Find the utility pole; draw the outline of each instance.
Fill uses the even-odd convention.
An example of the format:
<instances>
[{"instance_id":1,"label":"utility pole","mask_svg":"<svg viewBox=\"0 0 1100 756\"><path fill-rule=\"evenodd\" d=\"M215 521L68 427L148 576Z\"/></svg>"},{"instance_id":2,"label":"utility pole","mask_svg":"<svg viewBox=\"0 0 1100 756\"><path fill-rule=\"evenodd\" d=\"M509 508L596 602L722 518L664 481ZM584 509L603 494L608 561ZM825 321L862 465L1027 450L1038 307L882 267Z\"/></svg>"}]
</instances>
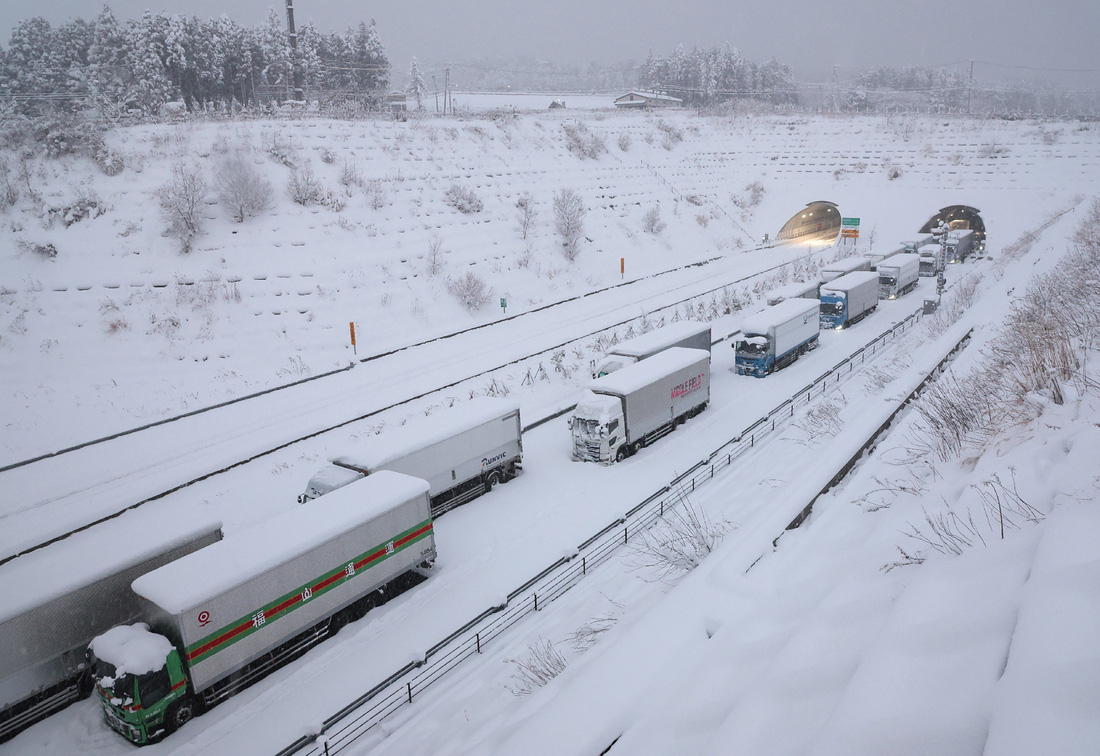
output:
<instances>
[{"instance_id":1,"label":"utility pole","mask_svg":"<svg viewBox=\"0 0 1100 756\"><path fill-rule=\"evenodd\" d=\"M304 100L304 95L298 52L297 37L294 20L293 0L286 0L286 12L287 18L288 36L291 52L291 61L293 88L293 99L298 101Z\"/></svg>"},{"instance_id":2,"label":"utility pole","mask_svg":"<svg viewBox=\"0 0 1100 756\"><path fill-rule=\"evenodd\" d=\"M837 74L837 65L833 64L833 90L834 112L839 112L838 95L838 90L839 88Z\"/></svg>"},{"instance_id":3,"label":"utility pole","mask_svg":"<svg viewBox=\"0 0 1100 756\"><path fill-rule=\"evenodd\" d=\"M971 95L973 75L974 62L971 58L970 63L969 71L968 90L967 111L968 117L971 113Z\"/></svg>"},{"instance_id":4,"label":"utility pole","mask_svg":"<svg viewBox=\"0 0 1100 756\"><path fill-rule=\"evenodd\" d=\"M449 92L449 68L445 68L445 81L444 102L444 106L443 110L445 116L448 112Z\"/></svg>"}]
</instances>

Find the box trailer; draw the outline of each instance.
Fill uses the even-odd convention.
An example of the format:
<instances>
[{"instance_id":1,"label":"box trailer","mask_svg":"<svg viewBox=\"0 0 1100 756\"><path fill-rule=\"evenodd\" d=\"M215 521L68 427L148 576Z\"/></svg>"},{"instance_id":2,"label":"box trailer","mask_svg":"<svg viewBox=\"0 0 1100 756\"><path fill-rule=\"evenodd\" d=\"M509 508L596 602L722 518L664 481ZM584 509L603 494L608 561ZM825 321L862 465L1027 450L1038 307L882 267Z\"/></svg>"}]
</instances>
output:
<instances>
[{"instance_id":1,"label":"box trailer","mask_svg":"<svg viewBox=\"0 0 1100 756\"><path fill-rule=\"evenodd\" d=\"M328 494L309 507L293 509L134 579L131 590L142 600L142 622L113 628L91 641L96 687L107 724L131 741L140 744L163 737L213 705L300 656L351 621L361 618L369 609L411 586L433 563L436 553L427 482L384 470Z\"/></svg>"},{"instance_id":2,"label":"box trailer","mask_svg":"<svg viewBox=\"0 0 1100 756\"><path fill-rule=\"evenodd\" d=\"M917 285L920 271L921 259L918 254L897 254L880 263L876 269L879 276L879 299L895 299L914 289Z\"/></svg>"},{"instance_id":3,"label":"box trailer","mask_svg":"<svg viewBox=\"0 0 1100 756\"><path fill-rule=\"evenodd\" d=\"M675 323L671 323L636 337L622 341L610 350L593 372L594 379L648 358L671 347L681 347L711 350L712 342L710 324L696 321L680 321Z\"/></svg>"},{"instance_id":4,"label":"box trailer","mask_svg":"<svg viewBox=\"0 0 1100 756\"><path fill-rule=\"evenodd\" d=\"M522 430L519 405L513 400L484 398L475 400L414 420L379 435L360 440L329 460L331 464L314 474L298 502L304 503L380 470L390 470L428 480L434 515L438 515L489 491L494 485L512 480L522 472Z\"/></svg>"},{"instance_id":5,"label":"box trailer","mask_svg":"<svg viewBox=\"0 0 1100 756\"><path fill-rule=\"evenodd\" d=\"M92 692L94 682L85 656L90 641L98 634L118 624L132 622L140 616L139 601L129 588L133 579L220 540L221 522L199 522L182 531L138 526L144 518L136 513L98 526L19 557L0 567L0 741L10 738L23 729Z\"/></svg>"},{"instance_id":6,"label":"box trailer","mask_svg":"<svg viewBox=\"0 0 1100 756\"><path fill-rule=\"evenodd\" d=\"M805 299L818 300L820 283L816 280L811 282L792 282L767 292L765 296L767 305L771 306L787 300L798 299Z\"/></svg>"},{"instance_id":7,"label":"box trailer","mask_svg":"<svg viewBox=\"0 0 1100 756\"><path fill-rule=\"evenodd\" d=\"M964 261L975 248L976 233L973 230L962 229L947 231L947 262L952 263L959 263Z\"/></svg>"},{"instance_id":8,"label":"box trailer","mask_svg":"<svg viewBox=\"0 0 1100 756\"><path fill-rule=\"evenodd\" d=\"M879 288L879 278L877 273L869 272L854 272L822 285L820 303L820 320L822 328L841 329L858 322L877 307Z\"/></svg>"},{"instance_id":9,"label":"box trailer","mask_svg":"<svg viewBox=\"0 0 1100 756\"><path fill-rule=\"evenodd\" d=\"M818 345L820 323L819 300L791 299L766 308L742 322L741 335L734 344L736 370L738 374L763 377L792 363L801 355Z\"/></svg>"},{"instance_id":10,"label":"box trailer","mask_svg":"<svg viewBox=\"0 0 1100 756\"><path fill-rule=\"evenodd\" d=\"M583 393L568 422L572 435L574 460L610 464L624 459L671 431L679 424L703 411L709 402L710 378L710 351L673 347L648 359L592 381Z\"/></svg>"},{"instance_id":11,"label":"box trailer","mask_svg":"<svg viewBox=\"0 0 1100 756\"><path fill-rule=\"evenodd\" d=\"M824 283L829 282L849 273L860 271L870 271L872 264L871 259L861 256L853 256L829 264L823 267L820 272L821 281Z\"/></svg>"}]
</instances>

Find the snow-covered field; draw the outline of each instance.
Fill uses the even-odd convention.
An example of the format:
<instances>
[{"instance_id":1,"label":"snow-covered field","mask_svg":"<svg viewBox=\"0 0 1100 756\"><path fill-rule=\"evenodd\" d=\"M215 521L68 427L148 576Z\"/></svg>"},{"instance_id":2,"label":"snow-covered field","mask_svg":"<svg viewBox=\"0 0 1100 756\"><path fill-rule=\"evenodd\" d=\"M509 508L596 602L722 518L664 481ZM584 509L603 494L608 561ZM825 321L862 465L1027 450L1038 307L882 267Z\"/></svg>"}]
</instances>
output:
<instances>
[{"instance_id":1,"label":"snow-covered field","mask_svg":"<svg viewBox=\"0 0 1100 756\"><path fill-rule=\"evenodd\" d=\"M0 303L1 465L350 364L348 321L356 322L360 358L482 324L489 327L391 355L283 392L195 417L196 425L89 448L89 455L1 473L4 554L95 516L293 438L467 376L479 377L381 416L293 445L145 505L135 532L187 515L222 519L229 534L294 503L310 474L348 439L473 394L506 391L519 398L528 422L569 404L601 346L594 338L561 350L551 348L605 327L622 336L660 306L737 281L689 308L728 335L740 316L722 314L732 297L749 312L794 266L756 275L786 261L831 259L835 250L755 246L811 200L829 200L862 222L861 251L894 249L945 204L978 206L990 235L990 257L949 269L949 284L981 273L977 303L938 341L921 329L885 351L835 393L699 491L690 503L731 528L714 553L686 577L660 578L629 549L355 745L362 753L601 753L737 752L1088 753L1097 741L1096 651L1085 645L1097 616L1095 461L1100 455L1093 395L1073 397L969 456L925 468L889 455L906 447L907 414L846 483L817 502L810 522L778 540L770 509L801 508L815 474L838 468L884 400L896 401L958 328L976 328L957 365L976 359L1015 296L1065 251L1100 177L1100 138L1092 125L915 119L737 118L557 111L520 117L363 123L316 121L139 127L110 134L128 167L113 178L78 159L31 163L28 176L43 200L6 210ZM917 289L848 331L822 334L822 347L765 381L733 375L728 343L715 345L712 408L632 460L610 468L572 463L563 419L526 433L524 476L437 521L437 574L292 665L208 713L149 752L275 752L561 556L935 294L931 279ZM236 225L211 190L194 250L183 256L165 230L152 194L181 159L212 175L221 159L244 153L276 188L270 209ZM1046 516L997 538L982 520L982 544L956 557L926 549L926 562L883 570L921 545L899 533L948 504L984 511L976 493L1012 469L1017 493ZM3 753L119 753L130 748L103 725L95 701L83 701L0 747ZM588 211L577 261L565 260L554 227L552 195L561 188L578 191ZM548 639L569 665L546 686L515 696L517 663ZM290 168L307 160L327 193L323 204L296 205L284 193ZM468 313L446 285L469 271L484 279L492 299ZM66 225L42 210L93 196L107 212ZM1021 258L995 271L1002 248L1071 207L1038 235ZM444 201L452 184L476 193L484 209L463 214ZM568 149L569 134L600 138L608 150L592 158ZM538 212L524 240L515 204L528 192ZM625 281L638 282L544 310L537 308ZM643 217L657 207L664 229L647 233ZM59 250L49 261L29 249L45 243ZM759 204L746 201L753 181L765 189Z\"/></svg>"}]
</instances>

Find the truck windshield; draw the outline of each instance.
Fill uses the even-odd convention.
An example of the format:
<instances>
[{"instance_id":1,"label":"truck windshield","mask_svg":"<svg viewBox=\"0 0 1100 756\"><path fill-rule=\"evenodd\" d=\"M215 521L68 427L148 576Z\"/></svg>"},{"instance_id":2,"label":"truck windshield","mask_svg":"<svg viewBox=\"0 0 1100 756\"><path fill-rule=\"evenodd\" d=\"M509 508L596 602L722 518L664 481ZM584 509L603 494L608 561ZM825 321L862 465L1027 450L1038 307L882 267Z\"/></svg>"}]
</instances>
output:
<instances>
[{"instance_id":1,"label":"truck windshield","mask_svg":"<svg viewBox=\"0 0 1100 756\"><path fill-rule=\"evenodd\" d=\"M593 438L598 437L600 424L598 420L575 417L573 427L574 431L585 437Z\"/></svg>"},{"instance_id":2,"label":"truck windshield","mask_svg":"<svg viewBox=\"0 0 1100 756\"><path fill-rule=\"evenodd\" d=\"M736 354L748 357L756 357L767 353L767 342L761 343L753 341L738 341L735 353Z\"/></svg>"},{"instance_id":3,"label":"truck windshield","mask_svg":"<svg viewBox=\"0 0 1100 756\"><path fill-rule=\"evenodd\" d=\"M167 668L163 667L158 670L141 675L137 680L139 697L143 707L148 708L167 696L171 689L171 683Z\"/></svg>"},{"instance_id":4,"label":"truck windshield","mask_svg":"<svg viewBox=\"0 0 1100 756\"><path fill-rule=\"evenodd\" d=\"M839 316L843 315L844 309L844 302L841 300L821 300L820 310L822 314Z\"/></svg>"},{"instance_id":5,"label":"truck windshield","mask_svg":"<svg viewBox=\"0 0 1100 756\"><path fill-rule=\"evenodd\" d=\"M897 282L897 278L893 276L880 276L880 284L891 288L895 286Z\"/></svg>"},{"instance_id":6,"label":"truck windshield","mask_svg":"<svg viewBox=\"0 0 1100 756\"><path fill-rule=\"evenodd\" d=\"M110 692L114 698L119 699L122 705L132 701L134 694L135 677L130 674L118 675L116 667L112 664L101 659L96 659L95 666L95 675L96 683L106 691Z\"/></svg>"}]
</instances>

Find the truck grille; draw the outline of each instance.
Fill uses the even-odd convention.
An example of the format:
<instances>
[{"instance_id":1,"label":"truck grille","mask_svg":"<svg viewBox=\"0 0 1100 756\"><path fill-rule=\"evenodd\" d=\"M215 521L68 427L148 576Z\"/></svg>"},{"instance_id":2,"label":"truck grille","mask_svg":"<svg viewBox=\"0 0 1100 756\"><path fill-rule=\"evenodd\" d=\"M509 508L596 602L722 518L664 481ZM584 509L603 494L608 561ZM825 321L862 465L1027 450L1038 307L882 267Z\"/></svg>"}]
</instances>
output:
<instances>
[{"instance_id":1,"label":"truck grille","mask_svg":"<svg viewBox=\"0 0 1100 756\"><path fill-rule=\"evenodd\" d=\"M573 455L576 460L598 462L600 461L600 446L598 442L580 441L575 441Z\"/></svg>"}]
</instances>

